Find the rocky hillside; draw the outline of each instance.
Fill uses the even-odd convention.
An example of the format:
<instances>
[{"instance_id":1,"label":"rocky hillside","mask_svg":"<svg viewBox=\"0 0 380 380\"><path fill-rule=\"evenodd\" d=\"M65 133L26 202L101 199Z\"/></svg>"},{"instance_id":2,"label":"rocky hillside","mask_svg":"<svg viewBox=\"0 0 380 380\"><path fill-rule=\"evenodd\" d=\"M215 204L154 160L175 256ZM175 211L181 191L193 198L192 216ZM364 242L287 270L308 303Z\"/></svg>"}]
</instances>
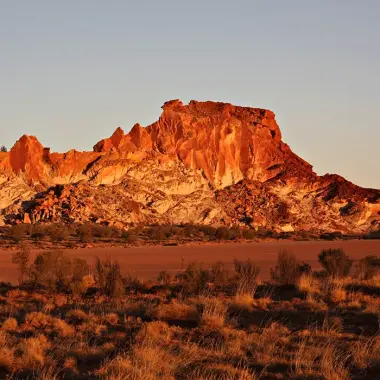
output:
<instances>
[{"instance_id":1,"label":"rocky hillside","mask_svg":"<svg viewBox=\"0 0 380 380\"><path fill-rule=\"evenodd\" d=\"M380 229L380 191L361 188L336 175L317 176L310 165L295 154L282 140L281 132L271 111L255 108L239 107L223 103L191 101L187 106L178 100L165 103L160 120L145 128L136 124L127 135L119 127L111 137L98 142L91 152L52 153L34 137L25 135L19 139L9 152L0 152L0 223L29 223L63 221L68 222L94 222L126 227L140 223L179 224L188 223L226 225L239 224L255 228L262 227L279 231L307 230L324 231L364 232Z\"/></svg>"}]
</instances>

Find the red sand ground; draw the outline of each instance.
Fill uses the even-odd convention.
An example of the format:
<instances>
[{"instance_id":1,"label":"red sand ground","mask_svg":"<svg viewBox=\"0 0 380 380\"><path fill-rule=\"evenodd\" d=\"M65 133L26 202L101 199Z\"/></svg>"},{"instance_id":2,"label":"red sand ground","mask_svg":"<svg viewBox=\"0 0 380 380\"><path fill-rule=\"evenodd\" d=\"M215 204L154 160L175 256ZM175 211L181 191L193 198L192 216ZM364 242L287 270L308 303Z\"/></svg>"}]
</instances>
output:
<instances>
[{"instance_id":1,"label":"red sand ground","mask_svg":"<svg viewBox=\"0 0 380 380\"><path fill-rule=\"evenodd\" d=\"M165 270L175 274L181 267L182 259L185 267L191 261L202 262L207 265L220 261L232 267L233 259L250 259L261 267L260 279L269 279L269 269L275 265L278 251L285 249L293 253L300 259L310 264L315 269L320 268L318 261L318 254L322 249L331 248L342 248L353 259L357 260L369 255L380 256L380 240L352 240L348 241L283 241L261 242L216 244L199 244L176 246L149 246L125 248L121 247L111 248L96 248L65 250L69 256L85 259L92 265L97 257L103 258L108 257L120 261L122 270L133 274L144 279L154 279L160 271ZM11 251L0 251L0 281L8 281L15 282L17 278L17 269L11 262Z\"/></svg>"}]
</instances>

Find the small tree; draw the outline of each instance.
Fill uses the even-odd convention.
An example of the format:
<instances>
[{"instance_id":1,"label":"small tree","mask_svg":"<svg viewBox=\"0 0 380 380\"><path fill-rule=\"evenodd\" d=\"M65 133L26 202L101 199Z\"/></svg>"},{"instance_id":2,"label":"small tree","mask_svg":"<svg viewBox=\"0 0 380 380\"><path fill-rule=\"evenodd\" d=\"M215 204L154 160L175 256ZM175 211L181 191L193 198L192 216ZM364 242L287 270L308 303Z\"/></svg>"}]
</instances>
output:
<instances>
[{"instance_id":1,"label":"small tree","mask_svg":"<svg viewBox=\"0 0 380 380\"><path fill-rule=\"evenodd\" d=\"M7 152L8 151L6 147L3 145L0 147L0 152Z\"/></svg>"},{"instance_id":2,"label":"small tree","mask_svg":"<svg viewBox=\"0 0 380 380\"><path fill-rule=\"evenodd\" d=\"M30 251L30 249L25 245L20 245L20 249L16 252L12 254L12 263L17 265L18 266L19 276L18 280L20 285L24 282L25 278L28 273L29 269Z\"/></svg>"},{"instance_id":3,"label":"small tree","mask_svg":"<svg viewBox=\"0 0 380 380\"><path fill-rule=\"evenodd\" d=\"M353 262L344 252L342 249L328 249L326 250L322 250L318 257L320 262L322 266L326 271L329 276L334 277L345 277L349 275Z\"/></svg>"}]
</instances>

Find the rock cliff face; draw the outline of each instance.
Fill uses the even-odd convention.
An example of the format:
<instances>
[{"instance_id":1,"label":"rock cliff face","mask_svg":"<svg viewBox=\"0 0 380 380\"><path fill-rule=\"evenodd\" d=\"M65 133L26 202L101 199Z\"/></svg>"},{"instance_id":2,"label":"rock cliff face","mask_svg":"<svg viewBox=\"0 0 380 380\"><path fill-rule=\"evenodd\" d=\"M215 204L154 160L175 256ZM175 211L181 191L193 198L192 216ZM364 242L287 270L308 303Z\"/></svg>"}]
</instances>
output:
<instances>
[{"instance_id":1,"label":"rock cliff face","mask_svg":"<svg viewBox=\"0 0 380 380\"><path fill-rule=\"evenodd\" d=\"M97 142L92 152L51 153L34 137L23 135L8 153L0 153L0 209L5 223L52 221L58 220L83 222L88 221L126 226L138 223L162 223L247 224L256 228L260 226L283 231L306 229L325 231L362 232L380 228L380 191L360 188L338 176L330 175L319 177L312 171L312 166L293 153L288 145L284 143L273 113L268 110L235 106L223 103L191 101L187 106L176 100L164 103L162 114L158 121L145 128L136 124L127 135L119 127L111 137Z\"/></svg>"},{"instance_id":2,"label":"rock cliff face","mask_svg":"<svg viewBox=\"0 0 380 380\"><path fill-rule=\"evenodd\" d=\"M144 128L136 124L126 136L121 129L117 129L110 139L104 139L94 146L94 152L117 152L122 158L126 155L138 152L154 152L172 159L178 159L188 168L202 171L213 188L224 188L245 179L255 180L264 182L285 171L293 172L292 168L299 170L304 174L312 174L312 167L293 153L287 145L283 143L281 134L273 113L267 110L233 106L229 104L209 102L199 102L191 101L189 105L184 105L179 100L167 102L163 107L163 112L158 122Z\"/></svg>"}]
</instances>

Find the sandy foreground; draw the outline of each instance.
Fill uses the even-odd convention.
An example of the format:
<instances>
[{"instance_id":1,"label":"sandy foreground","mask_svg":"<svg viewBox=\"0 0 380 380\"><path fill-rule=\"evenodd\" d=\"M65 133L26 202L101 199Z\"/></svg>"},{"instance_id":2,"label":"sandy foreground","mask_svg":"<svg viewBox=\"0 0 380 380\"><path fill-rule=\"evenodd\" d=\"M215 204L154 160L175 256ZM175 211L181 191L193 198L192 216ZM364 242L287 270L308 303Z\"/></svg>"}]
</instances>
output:
<instances>
[{"instance_id":1,"label":"sandy foreground","mask_svg":"<svg viewBox=\"0 0 380 380\"><path fill-rule=\"evenodd\" d=\"M224 262L227 266L232 268L234 259L250 259L261 267L260 278L265 280L269 278L270 268L275 265L278 252L284 249L293 253L300 259L310 264L314 270L320 268L318 261L318 254L322 249L331 248L342 248L353 259L357 260L369 255L380 256L380 240L351 240L347 241L275 241L240 243L202 244L171 246L153 246L131 247L69 249L64 251L70 256L85 259L92 265L97 257L104 258L108 257L119 261L123 272L128 272L143 279L154 279L160 271L166 270L173 274L179 271L191 261L203 262L206 266L219 261ZM0 281L15 282L17 278L17 270L11 261L11 251L0 251ZM39 251L33 251L34 255Z\"/></svg>"}]
</instances>

